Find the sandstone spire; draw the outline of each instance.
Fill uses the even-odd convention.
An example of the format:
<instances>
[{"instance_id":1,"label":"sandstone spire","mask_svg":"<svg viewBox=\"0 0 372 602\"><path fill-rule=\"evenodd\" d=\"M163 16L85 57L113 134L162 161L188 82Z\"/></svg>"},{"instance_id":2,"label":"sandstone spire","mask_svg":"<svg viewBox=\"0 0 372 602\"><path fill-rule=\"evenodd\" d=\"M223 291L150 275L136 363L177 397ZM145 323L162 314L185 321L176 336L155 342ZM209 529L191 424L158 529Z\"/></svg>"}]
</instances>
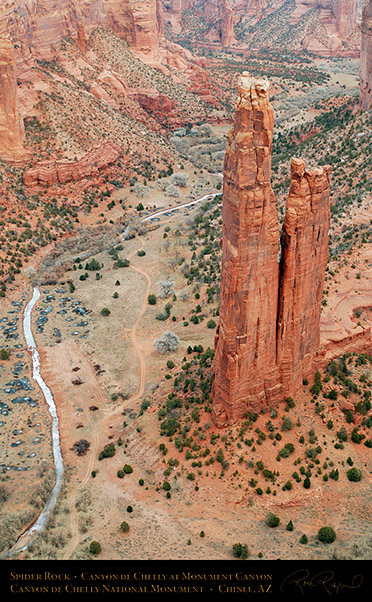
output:
<instances>
[{"instance_id":1,"label":"sandstone spire","mask_svg":"<svg viewBox=\"0 0 372 602\"><path fill-rule=\"evenodd\" d=\"M234 31L233 18L233 13L232 9L228 0L223 0L220 8L221 16L221 41L223 46L226 47L231 46L236 40Z\"/></svg>"},{"instance_id":2,"label":"sandstone spire","mask_svg":"<svg viewBox=\"0 0 372 602\"><path fill-rule=\"evenodd\" d=\"M280 283L279 294L277 356L284 396L293 396L301 385L303 378L311 373L315 356L320 343L320 320L324 278L328 257L328 234L330 223L330 203L329 182L330 166L310 170L305 168L305 162L300 159L292 159L291 168L291 181L286 212L281 237L282 252L280 266Z\"/></svg>"},{"instance_id":3,"label":"sandstone spire","mask_svg":"<svg viewBox=\"0 0 372 602\"><path fill-rule=\"evenodd\" d=\"M29 153L23 148L24 132L23 122L19 114L17 98L17 84L13 43L6 39L0 38L0 159L9 162L21 162L28 159Z\"/></svg>"},{"instance_id":4,"label":"sandstone spire","mask_svg":"<svg viewBox=\"0 0 372 602\"><path fill-rule=\"evenodd\" d=\"M274 194L270 184L273 123L273 112L269 99L269 82L265 79L254 79L243 73L238 85L239 96L234 126L229 135L224 167L222 263L220 305L220 320L216 336L213 391L213 420L219 426L228 420L243 416L248 410L276 404L281 398L281 389L276 361L276 324L279 269L277 259L279 243L279 228Z\"/></svg>"},{"instance_id":5,"label":"sandstone spire","mask_svg":"<svg viewBox=\"0 0 372 602\"><path fill-rule=\"evenodd\" d=\"M269 82L265 79L254 79L243 73L238 85L239 95L234 125L229 135L224 168L222 261L220 301L220 319L216 334L212 392L213 402L212 417L216 426L223 426L228 421L242 418L251 410L255 411L276 405L287 397L295 394L304 377L313 371L319 343L321 304L325 272L328 256L328 234L330 219L329 167L306 169L303 160L293 159L291 167L292 176L281 240L281 260L279 266L279 226L274 194L270 185L273 124L273 112L269 100Z\"/></svg>"},{"instance_id":6,"label":"sandstone spire","mask_svg":"<svg viewBox=\"0 0 372 602\"><path fill-rule=\"evenodd\" d=\"M372 105L372 0L367 0L363 10L361 29L362 35L360 61L360 107L362 110L366 110Z\"/></svg>"}]
</instances>

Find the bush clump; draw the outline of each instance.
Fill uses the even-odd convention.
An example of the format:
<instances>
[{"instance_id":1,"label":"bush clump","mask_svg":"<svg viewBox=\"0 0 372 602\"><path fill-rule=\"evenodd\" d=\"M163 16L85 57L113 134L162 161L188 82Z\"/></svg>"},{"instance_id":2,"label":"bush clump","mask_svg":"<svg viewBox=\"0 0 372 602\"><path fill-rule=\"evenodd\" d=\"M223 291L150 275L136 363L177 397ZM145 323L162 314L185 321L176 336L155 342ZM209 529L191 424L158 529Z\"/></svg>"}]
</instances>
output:
<instances>
[{"instance_id":1,"label":"bush clump","mask_svg":"<svg viewBox=\"0 0 372 602\"><path fill-rule=\"evenodd\" d=\"M128 533L130 529L129 524L125 521L123 521L120 526L120 528L124 533Z\"/></svg>"},{"instance_id":2,"label":"bush clump","mask_svg":"<svg viewBox=\"0 0 372 602\"><path fill-rule=\"evenodd\" d=\"M156 350L160 353L165 354L177 351L180 343L179 337L174 333L170 331L166 331L160 338L155 340L155 346Z\"/></svg>"},{"instance_id":3,"label":"bush clump","mask_svg":"<svg viewBox=\"0 0 372 602\"><path fill-rule=\"evenodd\" d=\"M248 555L248 548L246 544L237 543L232 545L232 553L235 558L247 559Z\"/></svg>"},{"instance_id":4,"label":"bush clump","mask_svg":"<svg viewBox=\"0 0 372 602\"><path fill-rule=\"evenodd\" d=\"M107 457L111 457L114 456L115 452L115 446L113 443L109 443L111 444L106 445L103 450L104 451L100 452L98 459L101 460Z\"/></svg>"},{"instance_id":5,"label":"bush clump","mask_svg":"<svg viewBox=\"0 0 372 602\"><path fill-rule=\"evenodd\" d=\"M347 471L347 477L349 481L356 482L360 481L362 478L362 471L354 467Z\"/></svg>"},{"instance_id":6,"label":"bush clump","mask_svg":"<svg viewBox=\"0 0 372 602\"><path fill-rule=\"evenodd\" d=\"M100 553L101 551L101 546L99 542L97 541L92 541L90 544L89 548L89 552L92 554L96 555Z\"/></svg>"},{"instance_id":7,"label":"bush clump","mask_svg":"<svg viewBox=\"0 0 372 602\"><path fill-rule=\"evenodd\" d=\"M267 516L266 520L266 524L270 527L273 528L278 526L280 522L280 520L278 516L277 516L273 513L269 513Z\"/></svg>"},{"instance_id":8,"label":"bush clump","mask_svg":"<svg viewBox=\"0 0 372 602\"><path fill-rule=\"evenodd\" d=\"M330 543L334 542L336 538L336 534L332 527L326 526L319 529L318 534L318 540L324 543Z\"/></svg>"}]
</instances>

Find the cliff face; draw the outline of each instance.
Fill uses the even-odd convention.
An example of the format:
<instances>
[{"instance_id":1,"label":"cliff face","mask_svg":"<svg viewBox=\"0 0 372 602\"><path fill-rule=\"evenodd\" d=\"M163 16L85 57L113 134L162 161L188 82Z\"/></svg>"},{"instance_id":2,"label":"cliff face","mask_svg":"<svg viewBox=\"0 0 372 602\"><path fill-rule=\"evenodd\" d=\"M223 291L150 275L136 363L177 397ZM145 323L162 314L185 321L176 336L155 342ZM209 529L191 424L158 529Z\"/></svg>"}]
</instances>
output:
<instances>
[{"instance_id":1,"label":"cliff face","mask_svg":"<svg viewBox=\"0 0 372 602\"><path fill-rule=\"evenodd\" d=\"M291 169L291 183L281 237L281 253L277 347L277 359L285 397L294 396L304 378L310 375L314 365L314 359L320 343L320 320L325 271L328 258L328 234L330 223L330 198L329 181L330 167L306 169L304 161L292 158Z\"/></svg>"},{"instance_id":2,"label":"cliff face","mask_svg":"<svg viewBox=\"0 0 372 602\"><path fill-rule=\"evenodd\" d=\"M163 0L163 4L164 18L165 23L171 27L173 33L177 34L181 32L182 28L182 11L187 10L192 6L193 0Z\"/></svg>"},{"instance_id":3,"label":"cliff face","mask_svg":"<svg viewBox=\"0 0 372 602\"><path fill-rule=\"evenodd\" d=\"M319 12L319 19L326 29L328 33L336 37L340 40L344 39L350 35L356 25L357 12L358 8L358 0L296 0L296 8L293 17L293 22L297 22L303 14L312 9L317 9Z\"/></svg>"},{"instance_id":4,"label":"cliff face","mask_svg":"<svg viewBox=\"0 0 372 602\"><path fill-rule=\"evenodd\" d=\"M15 63L13 44L8 40L0 38L0 159L9 162L21 162L27 160L29 155L23 147L24 137L24 131L23 122L20 117L18 108L17 95L17 85Z\"/></svg>"},{"instance_id":5,"label":"cliff face","mask_svg":"<svg viewBox=\"0 0 372 602\"><path fill-rule=\"evenodd\" d=\"M209 0L205 3L198 0L163 0L168 22L175 34L183 33L181 23L182 10L190 7L196 16L209 26L206 36L208 42L221 42L226 47L235 42L234 26L239 25L239 46L251 48L274 48L280 51L284 46L292 50L305 49L324 55L347 52L352 55L356 54L355 41L350 39L350 47L343 44L355 30L359 0L227 0ZM196 37L195 42L205 42ZM275 14L275 21L269 16Z\"/></svg>"},{"instance_id":6,"label":"cliff face","mask_svg":"<svg viewBox=\"0 0 372 602\"><path fill-rule=\"evenodd\" d=\"M255 80L243 74L238 84L239 96L234 125L229 135L224 168L222 261L220 303L220 319L216 334L212 392L213 400L212 418L217 426L223 426L228 421L242 418L249 411L275 406L286 397L294 395L303 378L313 370L319 344L320 316L324 277L328 255L328 232L330 220L329 167L307 170L303 161L293 159L291 185L281 239L282 252L280 267L278 262L279 230L275 199L270 183L273 113L269 100L269 85L267 80Z\"/></svg>"},{"instance_id":7,"label":"cliff face","mask_svg":"<svg viewBox=\"0 0 372 602\"><path fill-rule=\"evenodd\" d=\"M25 171L23 178L24 184L28 186L40 185L44 186L59 183L63 184L72 181L76 181L93 176L97 176L99 172L117 160L121 153L121 148L112 142L108 141L91 150L80 159L76 161L62 160L41 162L29 169Z\"/></svg>"},{"instance_id":8,"label":"cliff face","mask_svg":"<svg viewBox=\"0 0 372 602\"><path fill-rule=\"evenodd\" d=\"M133 50L153 63L169 62L184 69L189 54L178 46L169 44L164 35L163 9L161 0L3 0L0 6L0 37L8 37L15 44L18 72L33 62L35 58L48 60L52 58L51 45L60 43L65 36L76 40L80 47L87 47L87 37L97 27L106 27L112 29L118 36L127 41ZM175 60L170 54L176 54Z\"/></svg>"},{"instance_id":9,"label":"cliff face","mask_svg":"<svg viewBox=\"0 0 372 602\"><path fill-rule=\"evenodd\" d=\"M238 85L239 97L234 126L229 135L224 167L222 263L220 303L220 320L216 335L213 390L213 420L218 425L222 425L229 419L243 416L248 410L276 404L281 398L281 389L276 361L276 323L279 270L277 260L279 237L279 228L274 194L270 185L273 124L273 112L269 99L269 84L267 80L254 80L243 74Z\"/></svg>"},{"instance_id":10,"label":"cliff face","mask_svg":"<svg viewBox=\"0 0 372 602\"><path fill-rule=\"evenodd\" d=\"M360 106L362 110L368 109L372 103L372 0L368 0L363 11L361 28L362 34L360 64Z\"/></svg>"}]
</instances>

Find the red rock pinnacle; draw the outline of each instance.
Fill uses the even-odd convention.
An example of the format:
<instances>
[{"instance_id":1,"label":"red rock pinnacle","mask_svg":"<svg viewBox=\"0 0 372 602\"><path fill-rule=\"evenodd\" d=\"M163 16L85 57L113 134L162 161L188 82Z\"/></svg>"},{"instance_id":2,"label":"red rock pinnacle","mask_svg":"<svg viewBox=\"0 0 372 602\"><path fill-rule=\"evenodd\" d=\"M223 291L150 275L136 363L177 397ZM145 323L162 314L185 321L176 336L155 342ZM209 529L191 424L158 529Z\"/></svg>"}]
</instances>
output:
<instances>
[{"instance_id":1,"label":"red rock pinnacle","mask_svg":"<svg viewBox=\"0 0 372 602\"><path fill-rule=\"evenodd\" d=\"M320 343L320 320L325 270L328 258L328 234L330 223L329 166L310 170L305 168L305 162L300 159L291 159L291 182L281 239L282 253L281 258L278 320L277 359L285 397L294 396L304 378L310 375L313 369L313 362Z\"/></svg>"},{"instance_id":2,"label":"red rock pinnacle","mask_svg":"<svg viewBox=\"0 0 372 602\"><path fill-rule=\"evenodd\" d=\"M270 184L273 123L273 111L269 101L269 82L265 79L254 79L243 73L238 86L239 96L234 125L229 135L224 168L222 261L220 303L220 319L216 334L212 392L213 402L212 419L217 426L223 426L226 422L244 417L251 410L255 411L276 405L288 396L294 395L304 376L311 372L319 344L320 316L324 277L328 256L328 233L330 220L329 167L307 170L303 161L292 159L292 178L281 239L282 253L280 267L278 262L279 242L279 226L274 194Z\"/></svg>"},{"instance_id":3,"label":"red rock pinnacle","mask_svg":"<svg viewBox=\"0 0 372 602\"><path fill-rule=\"evenodd\" d=\"M248 410L276 404L281 398L281 388L276 360L276 326L279 268L277 259L279 244L279 227L274 194L270 184L273 123L273 112L269 99L269 82L265 79L254 79L243 73L238 85L239 97L234 126L229 135L224 168L222 263L220 305L220 320L216 336L213 391L213 421L221 427L227 420L243 416Z\"/></svg>"},{"instance_id":4,"label":"red rock pinnacle","mask_svg":"<svg viewBox=\"0 0 372 602\"><path fill-rule=\"evenodd\" d=\"M24 149L23 144L25 136L23 122L19 114L17 98L17 87L15 61L13 43L6 39L0 38L0 159L12 163L23 162L29 160L29 153Z\"/></svg>"},{"instance_id":5,"label":"red rock pinnacle","mask_svg":"<svg viewBox=\"0 0 372 602\"><path fill-rule=\"evenodd\" d=\"M372 103L372 0L368 0L364 7L361 26L362 35L360 61L360 107L362 110L366 110L371 107Z\"/></svg>"}]
</instances>

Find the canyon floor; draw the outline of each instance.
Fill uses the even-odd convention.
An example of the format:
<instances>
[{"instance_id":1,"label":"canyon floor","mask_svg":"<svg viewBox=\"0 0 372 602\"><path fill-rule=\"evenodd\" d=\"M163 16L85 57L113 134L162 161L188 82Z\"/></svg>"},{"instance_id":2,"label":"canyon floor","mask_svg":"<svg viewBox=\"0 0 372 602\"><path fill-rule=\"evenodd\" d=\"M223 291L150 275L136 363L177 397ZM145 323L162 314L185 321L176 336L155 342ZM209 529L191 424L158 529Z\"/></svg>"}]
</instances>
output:
<instances>
[{"instance_id":1,"label":"canyon floor","mask_svg":"<svg viewBox=\"0 0 372 602\"><path fill-rule=\"evenodd\" d=\"M64 484L47 529L28 543L26 551L16 544L11 557L22 559L93 559L88 547L93 540L101 544L99 559L233 559L233 544L247 544L250 559L371 559L372 551L370 495L372 482L371 414L369 396L372 379L371 351L362 346L372 325L372 242L369 237L372 212L370 146L371 114L352 116L357 79L354 59L328 60L319 65L319 82L312 82L306 95L277 76L273 104L279 124L274 134L273 181L280 217L287 190L289 153L302 155L310 162L334 158L334 208L320 338L329 363L315 382L305 383L294 400L219 431L210 421L210 374L218 307L222 195L151 218L150 214L219 192L228 123L208 123L201 146L190 131L174 136L160 167L185 174L173 197L164 195L173 175L143 184L140 178L117 188L112 184L109 202L98 193L105 190L107 179L95 181L97 200L88 211L71 205L85 194L82 183L35 189L38 210L28 216L31 226L40 228L39 212L68 199L80 227L48 240L26 261L0 301L0 347L11 351L9 358L0 361L1 551L4 555L39 514L54 484L49 413L32 375L31 361L22 333L22 313L36 283L42 294L33 312L32 327L41 360L41 372L56 401L65 469ZM154 343L169 329L180 338L176 352L160 354ZM230 57L224 57L217 84L231 86ZM321 526L333 526L336 542L324 545L316 537ZM353 466L362 472L361 481L350 481L346 473ZM274 529L266 522L270 511L281 519ZM111 182L121 173L117 165L108 169ZM6 218L9 228L19 207L13 206ZM107 43L105 61L112 60L113 46ZM57 111L53 116L55 129L62 128ZM327 85L322 76L331 70L333 75ZM358 195L358 181L365 186ZM215 62L209 73L218 71ZM304 534L308 543L299 543Z\"/></svg>"}]
</instances>

